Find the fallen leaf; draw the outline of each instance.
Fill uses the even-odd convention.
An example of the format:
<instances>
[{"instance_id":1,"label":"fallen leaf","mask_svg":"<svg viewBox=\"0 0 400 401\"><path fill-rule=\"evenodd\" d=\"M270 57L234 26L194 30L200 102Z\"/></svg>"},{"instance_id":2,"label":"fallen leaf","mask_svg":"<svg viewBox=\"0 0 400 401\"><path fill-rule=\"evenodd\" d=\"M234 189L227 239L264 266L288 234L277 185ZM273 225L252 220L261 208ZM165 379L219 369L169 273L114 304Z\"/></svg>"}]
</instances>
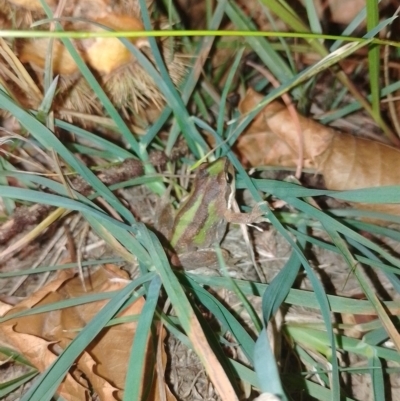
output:
<instances>
[{"instance_id":1,"label":"fallen leaf","mask_svg":"<svg viewBox=\"0 0 400 401\"><path fill-rule=\"evenodd\" d=\"M104 328L80 356L58 389L58 393L66 400L86 400L92 388L102 401L122 400L130 353L138 322L129 322ZM0 337L6 338L8 344L22 354L40 371L44 371L70 343L95 315L107 304L108 299L84 304L59 310L11 319L0 325ZM36 307L95 293L104 293L121 289L130 281L128 275L114 265L106 265L90 273L83 283L77 273L71 270L60 271L55 279L30 297L8 310L5 316ZM144 379L154 376L155 362L153 342L148 338ZM140 314L145 302L144 298L139 298L136 302L124 310L118 317L130 316ZM147 400L158 400L160 382L165 389L165 394L169 392L163 377L158 377L158 382L153 381L152 397ZM171 393L167 400L174 401ZM159 335L165 337L164 330ZM164 360L163 370L167 364Z\"/></svg>"},{"instance_id":2,"label":"fallen leaf","mask_svg":"<svg viewBox=\"0 0 400 401\"><path fill-rule=\"evenodd\" d=\"M327 189L335 190L348 190L373 187L400 185L400 175L397 168L400 157L400 150L382 143L340 132L303 116L299 115L300 123L304 139L304 167L311 168L323 175ZM243 159L252 166L265 165L290 166L295 168L298 155L298 135L296 127L285 106L276 100L266 106L257 116L237 142L237 150ZM242 114L248 113L262 102L263 96L250 88L238 107ZM400 215L400 204L363 204L357 204L360 208L392 214Z\"/></svg>"}]
</instances>

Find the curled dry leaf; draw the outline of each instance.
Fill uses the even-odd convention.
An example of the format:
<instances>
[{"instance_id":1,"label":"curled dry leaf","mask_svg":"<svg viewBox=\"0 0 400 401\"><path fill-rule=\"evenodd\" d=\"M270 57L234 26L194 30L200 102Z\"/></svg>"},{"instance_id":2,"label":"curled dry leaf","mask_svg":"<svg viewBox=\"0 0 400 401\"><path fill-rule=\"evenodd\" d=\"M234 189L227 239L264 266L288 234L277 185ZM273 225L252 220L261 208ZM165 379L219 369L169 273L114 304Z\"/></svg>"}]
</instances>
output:
<instances>
[{"instance_id":1,"label":"curled dry leaf","mask_svg":"<svg viewBox=\"0 0 400 401\"><path fill-rule=\"evenodd\" d=\"M304 140L304 166L313 169L318 173L323 175L327 189L335 190L348 190L373 187L400 185L400 175L398 171L398 165L400 158L400 150L381 143L358 137L335 130L303 116L299 116ZM259 113L243 135L238 140L237 149L243 158L252 166L263 165L271 165L295 167L298 156L298 139L296 127L285 106L277 101L270 103ZM241 114L250 113L261 101L264 97L250 88L245 97L240 103L239 107ZM359 204L362 208L391 214L400 215L400 204Z\"/></svg>"},{"instance_id":2,"label":"curled dry leaf","mask_svg":"<svg viewBox=\"0 0 400 401\"><path fill-rule=\"evenodd\" d=\"M130 322L104 328L77 360L58 390L59 394L67 401L88 399L90 387L96 392L100 400L108 401L122 399L129 357L136 329L137 322ZM39 314L9 320L1 324L0 332L8 344L24 355L38 370L43 371L54 361L61 350L66 348L75 337L109 300L104 300ZM37 292L8 311L6 316L37 306L41 306L94 293L101 293L120 290L129 282L127 274L112 265L106 265L91 273L83 284L77 274L71 270L60 271L56 279ZM144 378L153 377L155 363L153 342L148 339ZM136 315L140 314L145 301L140 297L135 303L123 311L118 317ZM154 382L153 397L148 400L157 400L158 388Z\"/></svg>"}]
</instances>

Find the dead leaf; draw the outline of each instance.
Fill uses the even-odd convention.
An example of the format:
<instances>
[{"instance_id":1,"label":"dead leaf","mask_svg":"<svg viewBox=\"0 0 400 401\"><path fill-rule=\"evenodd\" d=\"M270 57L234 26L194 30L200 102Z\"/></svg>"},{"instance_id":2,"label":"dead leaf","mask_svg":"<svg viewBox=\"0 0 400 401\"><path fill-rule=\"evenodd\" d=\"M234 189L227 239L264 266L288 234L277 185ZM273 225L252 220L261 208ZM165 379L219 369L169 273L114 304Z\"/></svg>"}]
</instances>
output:
<instances>
[{"instance_id":1,"label":"dead leaf","mask_svg":"<svg viewBox=\"0 0 400 401\"><path fill-rule=\"evenodd\" d=\"M400 185L400 175L397 168L400 157L400 150L378 142L344 133L322 125L315 121L299 115L301 127L304 139L304 166L313 169L324 176L326 187L332 190L348 190L373 187ZM296 127L285 106L275 100L269 104L259 113L243 135L238 139L237 149L240 154L251 166L266 165L290 166L295 167L298 155L298 136ZM238 107L242 114L248 113L261 102L263 96L250 89ZM358 206L369 210L400 215L400 204L358 204Z\"/></svg>"},{"instance_id":2,"label":"dead leaf","mask_svg":"<svg viewBox=\"0 0 400 401\"><path fill-rule=\"evenodd\" d=\"M130 322L104 328L78 359L57 391L67 401L88 399L89 389L93 389L102 401L122 400L130 353L136 329L137 322ZM56 359L61 350L65 348L109 300L104 300L39 314L9 320L0 325L0 334L7 339L7 343L25 356L38 370L43 371ZM130 281L128 275L114 265L106 265L89 274L83 285L78 274L71 270L60 271L55 279L39 291L9 310L8 315L31 308L95 293L104 293L121 289ZM155 368L153 342L148 340L144 378L153 377ZM136 302L122 312L118 317L136 315L140 314L145 302L144 298L139 298ZM153 397L147 400L158 400L160 382L168 395L168 390L163 377L153 382ZM173 401L172 393L167 399ZM165 336L164 331L160 335Z\"/></svg>"},{"instance_id":3,"label":"dead leaf","mask_svg":"<svg viewBox=\"0 0 400 401\"><path fill-rule=\"evenodd\" d=\"M1 331L11 345L27 359L40 371L44 371L48 366L54 362L58 355L52 350L52 343L37 336L18 332L15 329L11 324L3 324L1 326ZM76 381L72 374L68 373L65 377L58 390L58 394L63 397L66 401L84 400L88 399L89 392L86 386L86 388Z\"/></svg>"}]
</instances>

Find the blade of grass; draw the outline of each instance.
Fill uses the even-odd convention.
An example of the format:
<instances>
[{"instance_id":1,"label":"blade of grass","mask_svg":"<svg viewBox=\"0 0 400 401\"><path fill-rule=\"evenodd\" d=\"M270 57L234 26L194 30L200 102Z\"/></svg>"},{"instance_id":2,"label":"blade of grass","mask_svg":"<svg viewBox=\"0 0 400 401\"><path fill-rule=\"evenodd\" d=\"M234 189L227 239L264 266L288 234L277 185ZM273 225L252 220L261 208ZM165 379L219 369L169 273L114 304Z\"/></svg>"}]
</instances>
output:
<instances>
[{"instance_id":1,"label":"blade of grass","mask_svg":"<svg viewBox=\"0 0 400 401\"><path fill-rule=\"evenodd\" d=\"M400 355L398 351L380 346L377 346L365 343L366 341L339 335L335 335L335 340L336 344L339 349L359 355L367 358L375 355L380 358L398 363L400 363ZM301 326L302 325L291 325L285 325L285 330L294 341L306 345L307 348L313 349L315 345L325 352L328 352L330 341L326 332L319 330Z\"/></svg>"},{"instance_id":2,"label":"blade of grass","mask_svg":"<svg viewBox=\"0 0 400 401\"><path fill-rule=\"evenodd\" d=\"M26 130L32 134L45 149L52 149L59 154L62 159L67 163L91 185L96 190L102 193L105 198L114 208L118 212L130 223L134 223L134 219L131 213L121 203L118 199L89 169L67 150L60 140L45 126L27 112L14 103L4 92L0 91L0 104L2 108L10 112L21 124Z\"/></svg>"},{"instance_id":3,"label":"blade of grass","mask_svg":"<svg viewBox=\"0 0 400 401\"><path fill-rule=\"evenodd\" d=\"M355 241L349 238L346 238L346 241L353 247L360 252L366 256L366 258L362 257L356 257L360 262L368 264L373 267L375 266L381 270L392 284L394 289L400 294L400 280L398 276L400 273L399 269L394 268L390 268L390 267L382 263L376 255L367 248Z\"/></svg>"},{"instance_id":4,"label":"blade of grass","mask_svg":"<svg viewBox=\"0 0 400 401\"><path fill-rule=\"evenodd\" d=\"M203 69L203 66L206 61L213 44L215 37L203 37L193 54L193 66L187 76L182 92L182 99L185 105L187 104L197 84ZM221 0L218 4L214 12L210 25L211 29L218 29L224 16L227 0ZM166 147L166 153L170 154L179 134L179 130L177 122L174 122L170 132Z\"/></svg>"},{"instance_id":5,"label":"blade of grass","mask_svg":"<svg viewBox=\"0 0 400 401\"><path fill-rule=\"evenodd\" d=\"M372 384L372 389L374 396L374 400L386 399L385 394L385 385L384 381L382 364L379 358L375 356L368 358L368 364L370 368L370 372Z\"/></svg>"},{"instance_id":6,"label":"blade of grass","mask_svg":"<svg viewBox=\"0 0 400 401\"><path fill-rule=\"evenodd\" d=\"M32 372L26 373L22 375L15 379L0 383L0 395L1 399L5 399L6 396L12 392L16 390L28 382L33 378L38 375L38 371L34 371Z\"/></svg>"},{"instance_id":7,"label":"blade of grass","mask_svg":"<svg viewBox=\"0 0 400 401\"><path fill-rule=\"evenodd\" d=\"M0 185L0 192L3 196L15 199L24 200L36 203L43 203L64 208L68 210L76 210L82 212L87 219L93 217L92 225L94 225L99 222L122 243L129 252L134 255L145 264L148 265L150 259L148 254L143 247L131 233L132 232L136 232L137 226L132 227L114 219L106 214L74 200L62 197L57 195L47 194L45 199L43 199L43 193L41 192L19 188L4 187Z\"/></svg>"},{"instance_id":8,"label":"blade of grass","mask_svg":"<svg viewBox=\"0 0 400 401\"><path fill-rule=\"evenodd\" d=\"M96 293L85 296L82 296L71 299L67 299L62 301L54 302L53 303L35 307L11 314L0 318L0 324L10 320L42 313L46 313L63 309L77 306L89 303L110 299L118 294L118 291L111 291L104 293ZM154 271L141 277L141 280L144 282L150 281L154 275ZM136 298L144 295L144 290L140 289L135 292Z\"/></svg>"},{"instance_id":9,"label":"blade of grass","mask_svg":"<svg viewBox=\"0 0 400 401\"><path fill-rule=\"evenodd\" d=\"M332 401L332 393L329 389L317 384L310 380L306 380L302 377L300 377L293 375L286 375L285 378L285 384L289 390L297 389L301 394L305 393L310 396L320 401ZM342 397L340 401L357 401L356 399L347 397Z\"/></svg>"},{"instance_id":10,"label":"blade of grass","mask_svg":"<svg viewBox=\"0 0 400 401\"><path fill-rule=\"evenodd\" d=\"M380 109L380 49L379 45L370 45L368 52L369 78L370 86L371 90L372 104L372 109L374 116L375 121L381 120ZM369 32L378 25L379 21L379 15L378 2L375 0L366 0L367 22L367 28Z\"/></svg>"},{"instance_id":11,"label":"blade of grass","mask_svg":"<svg viewBox=\"0 0 400 401\"><path fill-rule=\"evenodd\" d=\"M266 327L271 317L275 315L281 305L287 297L301 267L301 263L296 253L292 252L288 260L283 268L278 273L271 282L267 289L265 291L262 298L262 308L264 323ZM305 241L302 239L299 245L301 249L305 249Z\"/></svg>"},{"instance_id":12,"label":"blade of grass","mask_svg":"<svg viewBox=\"0 0 400 401\"><path fill-rule=\"evenodd\" d=\"M283 199L293 206L303 211L322 223L325 227L329 227L334 230L350 238L375 251L376 252L395 266L400 268L400 260L394 257L388 252L381 247L349 228L330 216L296 198L284 197Z\"/></svg>"},{"instance_id":13,"label":"blade of grass","mask_svg":"<svg viewBox=\"0 0 400 401\"><path fill-rule=\"evenodd\" d=\"M366 17L366 9L364 6L358 13L355 17L347 26L343 31L341 35L341 36L345 37L350 36L365 19ZM344 40L336 40L329 49L331 52L334 51L342 45L343 41Z\"/></svg>"},{"instance_id":14,"label":"blade of grass","mask_svg":"<svg viewBox=\"0 0 400 401\"><path fill-rule=\"evenodd\" d=\"M328 116L321 119L320 118L320 122L324 124L328 124L336 120L346 116L362 108L361 104L357 100L340 109L334 112ZM400 89L400 81L397 81L382 89L381 92L381 97L383 98L390 94L395 92ZM370 93L366 98L368 101L372 101L372 97Z\"/></svg>"},{"instance_id":15,"label":"blade of grass","mask_svg":"<svg viewBox=\"0 0 400 401\"><path fill-rule=\"evenodd\" d=\"M188 112L184 103L178 93L170 77L162 56L158 48L155 38L149 36L148 38L155 62L160 73L152 65L136 48L132 43L125 39L121 38L121 40L128 49L157 84L160 90L174 113L174 116L180 128L188 143L189 148L197 157L200 155L199 148L204 150L207 148L207 144L194 125L190 120ZM151 31L152 28L145 0L139 0L143 22L146 30Z\"/></svg>"},{"instance_id":16,"label":"blade of grass","mask_svg":"<svg viewBox=\"0 0 400 401\"><path fill-rule=\"evenodd\" d=\"M269 43L266 38L263 38L251 36L246 36L245 39L267 67L280 82L286 82L293 77L293 73L283 59L273 48ZM227 4L226 11L227 15L237 28L246 31L258 31L255 25L251 23L247 17L239 7L233 2Z\"/></svg>"},{"instance_id":17,"label":"blade of grass","mask_svg":"<svg viewBox=\"0 0 400 401\"><path fill-rule=\"evenodd\" d=\"M319 18L313 0L305 0L305 6L307 13L309 24L312 32L315 33L321 33L323 32Z\"/></svg>"},{"instance_id":18,"label":"blade of grass","mask_svg":"<svg viewBox=\"0 0 400 401\"><path fill-rule=\"evenodd\" d=\"M363 291L363 292L374 307L378 316L398 350L400 351L400 335L377 296L375 290L370 285L363 271L349 250L346 244L336 231L325 225L325 228L332 240L341 252L351 271L357 279Z\"/></svg>"},{"instance_id":19,"label":"blade of grass","mask_svg":"<svg viewBox=\"0 0 400 401\"><path fill-rule=\"evenodd\" d=\"M132 134L124 121L117 111L112 103L98 82L73 45L70 39L70 34L65 37L60 37L60 39L70 54L79 69L79 70L90 86L111 118L114 120L121 134L138 156L143 160L147 160L147 155L144 149L141 148ZM44 0L40 0L42 7L49 19L54 21L52 12L50 8ZM56 22L55 25L57 31L64 31L60 23Z\"/></svg>"},{"instance_id":20,"label":"blade of grass","mask_svg":"<svg viewBox=\"0 0 400 401\"><path fill-rule=\"evenodd\" d=\"M254 365L258 380L259 386L262 392L272 394L276 396L281 400L286 401L288 400L282 387L280 378L275 358L270 345L267 333L265 326L261 331L255 345Z\"/></svg>"},{"instance_id":21,"label":"blade of grass","mask_svg":"<svg viewBox=\"0 0 400 401\"><path fill-rule=\"evenodd\" d=\"M69 132L73 133L77 136L87 141L92 144L99 146L100 148L113 153L114 157L120 160L124 160L133 156L129 151L107 140L84 129L64 121L57 119L55 121L56 126Z\"/></svg>"},{"instance_id":22,"label":"blade of grass","mask_svg":"<svg viewBox=\"0 0 400 401\"><path fill-rule=\"evenodd\" d=\"M366 265L377 268L386 274L389 273L388 278L394 274L400 274L400 269L383 263L369 249L361 245L355 241L350 238L346 238L347 242L365 255L369 255L366 257L359 255L353 255L357 261ZM300 232L289 227L290 232L294 234L298 238L302 238L311 244L318 246L323 249L340 255L340 252L336 246L330 244ZM397 290L398 287L398 283L392 283Z\"/></svg>"},{"instance_id":23,"label":"blade of grass","mask_svg":"<svg viewBox=\"0 0 400 401\"><path fill-rule=\"evenodd\" d=\"M15 271L0 273L0 279L12 277L17 277L23 275L35 274L48 272L67 269L79 267L77 263L68 263L66 264L50 266L40 266L36 268L26 269L19 271ZM123 262L123 258L114 257L112 258L107 258L96 260L86 260L81 262L80 265L82 267L89 267L98 265L103 264L115 264Z\"/></svg>"},{"instance_id":24,"label":"blade of grass","mask_svg":"<svg viewBox=\"0 0 400 401\"><path fill-rule=\"evenodd\" d=\"M8 182L6 178L7 174L7 170L10 168L14 168L14 166L10 165L8 161L2 157L0 157L0 184L5 186L9 183ZM4 207L7 215L9 216L13 214L15 210L16 206L15 201L9 198L2 198L2 202L4 203Z\"/></svg>"},{"instance_id":25,"label":"blade of grass","mask_svg":"<svg viewBox=\"0 0 400 401\"><path fill-rule=\"evenodd\" d=\"M57 87L58 81L58 77L56 77L50 84L48 89L45 93L45 95L38 109L37 118L42 121L44 121L44 119L48 114L51 108L51 107Z\"/></svg>"},{"instance_id":26,"label":"blade of grass","mask_svg":"<svg viewBox=\"0 0 400 401\"><path fill-rule=\"evenodd\" d=\"M236 55L233 63L231 67L222 92L221 99L219 107L219 112L217 122L217 131L222 138L224 128L224 121L226 113L226 100L232 84L234 77L237 72L238 67L242 57L245 49L243 48L238 51Z\"/></svg>"},{"instance_id":27,"label":"blade of grass","mask_svg":"<svg viewBox=\"0 0 400 401\"><path fill-rule=\"evenodd\" d=\"M369 315L375 312L369 301L365 300L356 300L351 298L328 295L328 299L332 312L339 313L348 313ZM319 305L316 297L313 292L302 290L291 289L285 299L285 303L315 309L319 309ZM268 287L268 285L240 280L235 280L238 287L247 295L251 295L260 297ZM216 288L229 288L229 284L224 277L212 277L188 274L200 285L208 286L212 286ZM383 304L388 311L392 314L400 314L400 301L384 301Z\"/></svg>"},{"instance_id":28,"label":"blade of grass","mask_svg":"<svg viewBox=\"0 0 400 401\"><path fill-rule=\"evenodd\" d=\"M146 364L148 363L149 351L148 343L152 341L151 336L151 329L155 312L160 294L162 283L159 276L155 276L150 283L147 293L146 302L140 314L130 355L125 382L124 396L123 401L140 400L140 394L146 394L143 390L149 387L152 382L149 377L144 377Z\"/></svg>"}]
</instances>

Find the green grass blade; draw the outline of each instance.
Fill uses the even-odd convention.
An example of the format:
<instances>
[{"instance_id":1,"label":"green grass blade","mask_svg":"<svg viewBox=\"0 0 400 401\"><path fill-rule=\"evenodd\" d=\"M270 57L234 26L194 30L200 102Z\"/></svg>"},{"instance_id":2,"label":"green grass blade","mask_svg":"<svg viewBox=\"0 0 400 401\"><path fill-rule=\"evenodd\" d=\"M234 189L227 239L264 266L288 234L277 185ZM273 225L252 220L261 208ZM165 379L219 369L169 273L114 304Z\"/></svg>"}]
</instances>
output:
<instances>
[{"instance_id":1,"label":"green grass blade","mask_svg":"<svg viewBox=\"0 0 400 401\"><path fill-rule=\"evenodd\" d=\"M372 100L372 109L375 116L374 117L377 122L380 118L380 49L379 45L370 45L368 52L369 78ZM379 15L378 2L375 0L367 0L366 4L367 16L367 28L369 32L378 25L379 21Z\"/></svg>"},{"instance_id":2,"label":"green grass blade","mask_svg":"<svg viewBox=\"0 0 400 401\"><path fill-rule=\"evenodd\" d=\"M13 362L30 367L34 369L35 369L34 365L29 362L25 357L20 354L15 350L4 346L0 346L0 354L7 357L10 361L12 360Z\"/></svg>"},{"instance_id":3,"label":"green grass blade","mask_svg":"<svg viewBox=\"0 0 400 401\"><path fill-rule=\"evenodd\" d=\"M23 270L0 273L0 279L15 277L33 274L45 273L53 271L69 269L78 267L78 263L68 263L66 264L50 266L40 266L36 268L26 269ZM83 267L82 268L95 266L101 264L117 264L123 262L122 258L115 257L113 258L107 258L96 260L87 260L80 262L79 266Z\"/></svg>"},{"instance_id":4,"label":"green grass blade","mask_svg":"<svg viewBox=\"0 0 400 401\"><path fill-rule=\"evenodd\" d=\"M185 105L187 104L197 84L202 71L203 66L214 42L215 37L204 37L200 42L193 54L192 62L193 66L189 72L182 90L182 99ZM215 30L218 29L225 14L225 7L228 0L220 0L218 3L211 21L211 29ZM168 141L166 147L166 153L169 155L179 135L179 129L178 125L175 121L170 131ZM198 62L199 59L202 63Z\"/></svg>"},{"instance_id":5,"label":"green grass blade","mask_svg":"<svg viewBox=\"0 0 400 401\"><path fill-rule=\"evenodd\" d=\"M286 298L292 286L298 275L298 273L301 267L301 263L296 253L292 252L288 260L285 265L274 278L264 293L262 299L262 308L264 323L266 326L273 315L274 316L277 311ZM300 248L304 249L305 245L303 240Z\"/></svg>"},{"instance_id":6,"label":"green grass blade","mask_svg":"<svg viewBox=\"0 0 400 401\"><path fill-rule=\"evenodd\" d=\"M368 300L356 300L351 298L329 295L327 296L332 312L339 313L366 314L372 314L376 312ZM291 289L285 300L286 304L296 305L314 309L320 309L317 298L313 292L303 290ZM268 285L240 280L234 280L243 293L247 295L251 295L260 297L268 287ZM225 277L213 277L187 274L194 280L201 285L208 286L212 286L216 288L229 288L229 284ZM391 310L396 310L400 308L400 301L385 301L383 303L386 309Z\"/></svg>"},{"instance_id":7,"label":"green grass blade","mask_svg":"<svg viewBox=\"0 0 400 401\"><path fill-rule=\"evenodd\" d=\"M77 51L68 37L71 34L68 32L66 37L60 37L60 39L70 54L79 69L81 73L95 93L102 105L106 110L109 115L115 122L120 132L138 156L147 161L147 156L144 149L140 147L124 121L94 76ZM49 19L53 19L53 14L49 6L42 0L40 0L43 8ZM56 21L56 28L59 32L63 30L62 26ZM105 29L109 29L106 26Z\"/></svg>"},{"instance_id":8,"label":"green grass blade","mask_svg":"<svg viewBox=\"0 0 400 401\"><path fill-rule=\"evenodd\" d=\"M184 135L192 152L197 156L199 156L198 146L205 150L208 146L189 118L189 114L170 77L155 40L152 36L148 38L155 62L160 73L159 73L141 52L131 43L127 40L122 38L120 39L128 49L157 84L159 89L164 95L169 106L174 111L174 116ZM141 7L141 11L142 17L146 30L152 30L150 19L145 0L139 0Z\"/></svg>"},{"instance_id":9,"label":"green grass blade","mask_svg":"<svg viewBox=\"0 0 400 401\"><path fill-rule=\"evenodd\" d=\"M362 339L361 340L339 335L335 335L335 341L338 349L358 355L367 358L375 355L380 358L395 362L396 364L400 363L400 356L399 351L379 346L368 344ZM319 330L313 328L296 325L285 325L285 331L297 342L303 344L310 349L316 349L316 346L321 351L330 355L330 342L328 335L325 331Z\"/></svg>"},{"instance_id":10,"label":"green grass blade","mask_svg":"<svg viewBox=\"0 0 400 401\"><path fill-rule=\"evenodd\" d=\"M29 201L34 203L45 204L53 206L60 207L70 210L74 210L89 214L102 221L107 221L120 227L125 229L133 229L131 227L114 219L106 214L81 203L81 202L60 196L51 194L46 194L45 199L42 192L27 189L17 188L6 186L0 186L0 194L4 197L21 200Z\"/></svg>"},{"instance_id":11,"label":"green grass blade","mask_svg":"<svg viewBox=\"0 0 400 401\"><path fill-rule=\"evenodd\" d=\"M327 388L315 383L310 380L305 380L304 377L300 377L292 375L285 376L285 386L289 389L296 389L302 392L300 393L305 393L311 397L320 401L332 401L332 392ZM359 401L352 398L347 397L343 397L339 400L344 401Z\"/></svg>"},{"instance_id":12,"label":"green grass blade","mask_svg":"<svg viewBox=\"0 0 400 401\"><path fill-rule=\"evenodd\" d=\"M382 304L376 294L376 290L371 285L365 274L358 264L349 250L347 245L339 235L339 234L328 226L324 226L327 232L335 244L341 252L350 270L357 279L363 292L374 307L379 318L398 349L400 346L400 336Z\"/></svg>"},{"instance_id":13,"label":"green grass blade","mask_svg":"<svg viewBox=\"0 0 400 401\"><path fill-rule=\"evenodd\" d=\"M283 21L296 32L310 32L309 27L305 24L301 20L295 12L287 6L283 5L281 1L275 0L259 0L263 3ZM322 56L327 56L327 51L323 45L318 40L312 39L308 41L314 49Z\"/></svg>"},{"instance_id":14,"label":"green grass blade","mask_svg":"<svg viewBox=\"0 0 400 401\"><path fill-rule=\"evenodd\" d=\"M385 383L383 375L383 369L382 364L379 358L375 356L368 358L368 364L370 368L370 373L372 381L372 391L374 395L374 400L382 400L386 399L385 394Z\"/></svg>"},{"instance_id":15,"label":"green grass blade","mask_svg":"<svg viewBox=\"0 0 400 401\"><path fill-rule=\"evenodd\" d=\"M22 386L33 378L38 375L38 371L34 371L32 372L26 373L13 380L5 381L0 384L0 398L3 399L9 394Z\"/></svg>"},{"instance_id":16,"label":"green grass blade","mask_svg":"<svg viewBox=\"0 0 400 401\"><path fill-rule=\"evenodd\" d=\"M114 194L83 164L73 155L69 152L58 138L45 126L27 112L14 103L12 99L2 91L0 91L0 107L10 112L21 124L24 128L34 136L45 149L52 149L60 155L64 160L68 164L89 183L93 186L94 189L102 193L106 200L128 221L133 223L134 219L131 213L125 208Z\"/></svg>"},{"instance_id":17,"label":"green grass blade","mask_svg":"<svg viewBox=\"0 0 400 401\"><path fill-rule=\"evenodd\" d=\"M286 82L293 77L293 73L280 55L273 48L265 38L246 36L245 39L266 66L280 82ZM256 26L250 22L237 5L233 2L227 4L226 11L228 16L238 29L250 31L257 31Z\"/></svg>"},{"instance_id":18,"label":"green grass blade","mask_svg":"<svg viewBox=\"0 0 400 401\"><path fill-rule=\"evenodd\" d=\"M282 387L278 370L272 350L270 346L268 336L265 328L263 328L259 335L255 345L254 364L255 369L258 379L259 387L263 393L268 393L276 395L280 400L287 401L287 398Z\"/></svg>"},{"instance_id":19,"label":"green grass blade","mask_svg":"<svg viewBox=\"0 0 400 401\"><path fill-rule=\"evenodd\" d=\"M355 101L342 108L334 112L328 116L319 120L323 124L328 124L339 119L348 115L362 108L361 104L357 101ZM397 81L382 89L381 94L382 99L389 94L396 92L400 89L400 81ZM369 93L366 97L368 101L372 101L372 97Z\"/></svg>"},{"instance_id":20,"label":"green grass blade","mask_svg":"<svg viewBox=\"0 0 400 401\"><path fill-rule=\"evenodd\" d=\"M351 35L364 20L365 20L367 12L365 7L363 7L358 13L355 17L347 26L343 31L341 36L345 37L347 36L351 36ZM336 40L333 44L329 49L331 52L336 50L342 45L343 41L344 40Z\"/></svg>"},{"instance_id":21,"label":"green grass blade","mask_svg":"<svg viewBox=\"0 0 400 401\"><path fill-rule=\"evenodd\" d=\"M393 280L392 279L393 274L400 274L400 269L383 263L377 256L366 247L351 239L346 237L346 241L353 247L358 250L365 256L355 254L354 256L357 261L366 265L377 268L386 274L388 278L392 283L396 290L400 290L399 285L399 279ZM311 244L318 246L323 249L340 255L339 249L335 246L295 230L289 227L290 232L291 232L298 238L302 238Z\"/></svg>"},{"instance_id":22,"label":"green grass blade","mask_svg":"<svg viewBox=\"0 0 400 401\"><path fill-rule=\"evenodd\" d=\"M219 112L217 122L217 131L221 137L223 133L224 129L224 123L226 112L226 100L230 90L231 90L231 86L239 65L245 49L243 48L238 51L236 55L233 63L231 67L221 96L221 101L219 107Z\"/></svg>"},{"instance_id":23,"label":"green grass blade","mask_svg":"<svg viewBox=\"0 0 400 401\"><path fill-rule=\"evenodd\" d=\"M51 108L56 90L57 88L58 81L58 77L56 77L51 83L47 91L46 92L44 97L38 109L38 116L42 115L43 116L47 116Z\"/></svg>"},{"instance_id":24,"label":"green grass blade","mask_svg":"<svg viewBox=\"0 0 400 401\"><path fill-rule=\"evenodd\" d=\"M376 255L367 248L353 240L349 238L346 238L347 242L353 247L359 251L367 257L365 258L361 257L357 257L357 260L368 264L373 267L375 266L379 268L385 275L391 283L396 291L400 294L400 280L398 276L400 273L400 269L396 268L392 268L382 263Z\"/></svg>"},{"instance_id":25,"label":"green grass blade","mask_svg":"<svg viewBox=\"0 0 400 401\"><path fill-rule=\"evenodd\" d=\"M298 199L284 197L284 199L293 206L299 209L308 214L318 221L320 221L324 226L336 231L350 238L375 251L384 258L397 267L400 267L400 261L382 248L376 244L357 233L351 229L347 227L335 219Z\"/></svg>"},{"instance_id":26,"label":"green grass blade","mask_svg":"<svg viewBox=\"0 0 400 401\"><path fill-rule=\"evenodd\" d=\"M103 149L108 151L112 153L114 157L122 161L133 156L129 151L103 138L84 129L64 121L57 119L56 118L55 123L58 127L73 133L77 136L89 142L94 146L96 145Z\"/></svg>"},{"instance_id":27,"label":"green grass blade","mask_svg":"<svg viewBox=\"0 0 400 401\"><path fill-rule=\"evenodd\" d=\"M8 182L6 178L7 174L7 170L13 170L14 166L9 163L5 158L1 157L0 158L0 185L2 185L7 186ZM3 202L6 214L7 215L9 216L13 214L15 210L16 206L15 201L9 198L2 198L2 202Z\"/></svg>"},{"instance_id":28,"label":"green grass blade","mask_svg":"<svg viewBox=\"0 0 400 401\"><path fill-rule=\"evenodd\" d=\"M144 389L149 386L152 382L148 376L145 381L144 373L145 365L147 364L149 355L148 342L149 336L154 345L154 341L151 337L151 328L161 289L161 281L159 276L155 276L151 282L147 291L146 302L141 312L135 334L128 365L124 393L123 401L134 400L139 400L142 387ZM154 357L152 363L156 363Z\"/></svg>"},{"instance_id":29,"label":"green grass blade","mask_svg":"<svg viewBox=\"0 0 400 401\"><path fill-rule=\"evenodd\" d=\"M314 33L323 33L322 27L316 10L314 1L312 0L305 0L305 6L311 30Z\"/></svg>"},{"instance_id":30,"label":"green grass blade","mask_svg":"<svg viewBox=\"0 0 400 401\"><path fill-rule=\"evenodd\" d=\"M88 295L51 303L40 306L37 306L11 314L5 316L0 318L0 323L3 323L12 319L16 319L22 317L28 316L32 316L36 314L45 313L77 306L89 303L96 302L109 299L118 294L118 291L112 291L104 293L95 293ZM153 278L155 272L151 272L144 275L140 278L141 282L145 283ZM139 289L136 293L136 297L142 296L144 294L144 290Z\"/></svg>"}]
</instances>

